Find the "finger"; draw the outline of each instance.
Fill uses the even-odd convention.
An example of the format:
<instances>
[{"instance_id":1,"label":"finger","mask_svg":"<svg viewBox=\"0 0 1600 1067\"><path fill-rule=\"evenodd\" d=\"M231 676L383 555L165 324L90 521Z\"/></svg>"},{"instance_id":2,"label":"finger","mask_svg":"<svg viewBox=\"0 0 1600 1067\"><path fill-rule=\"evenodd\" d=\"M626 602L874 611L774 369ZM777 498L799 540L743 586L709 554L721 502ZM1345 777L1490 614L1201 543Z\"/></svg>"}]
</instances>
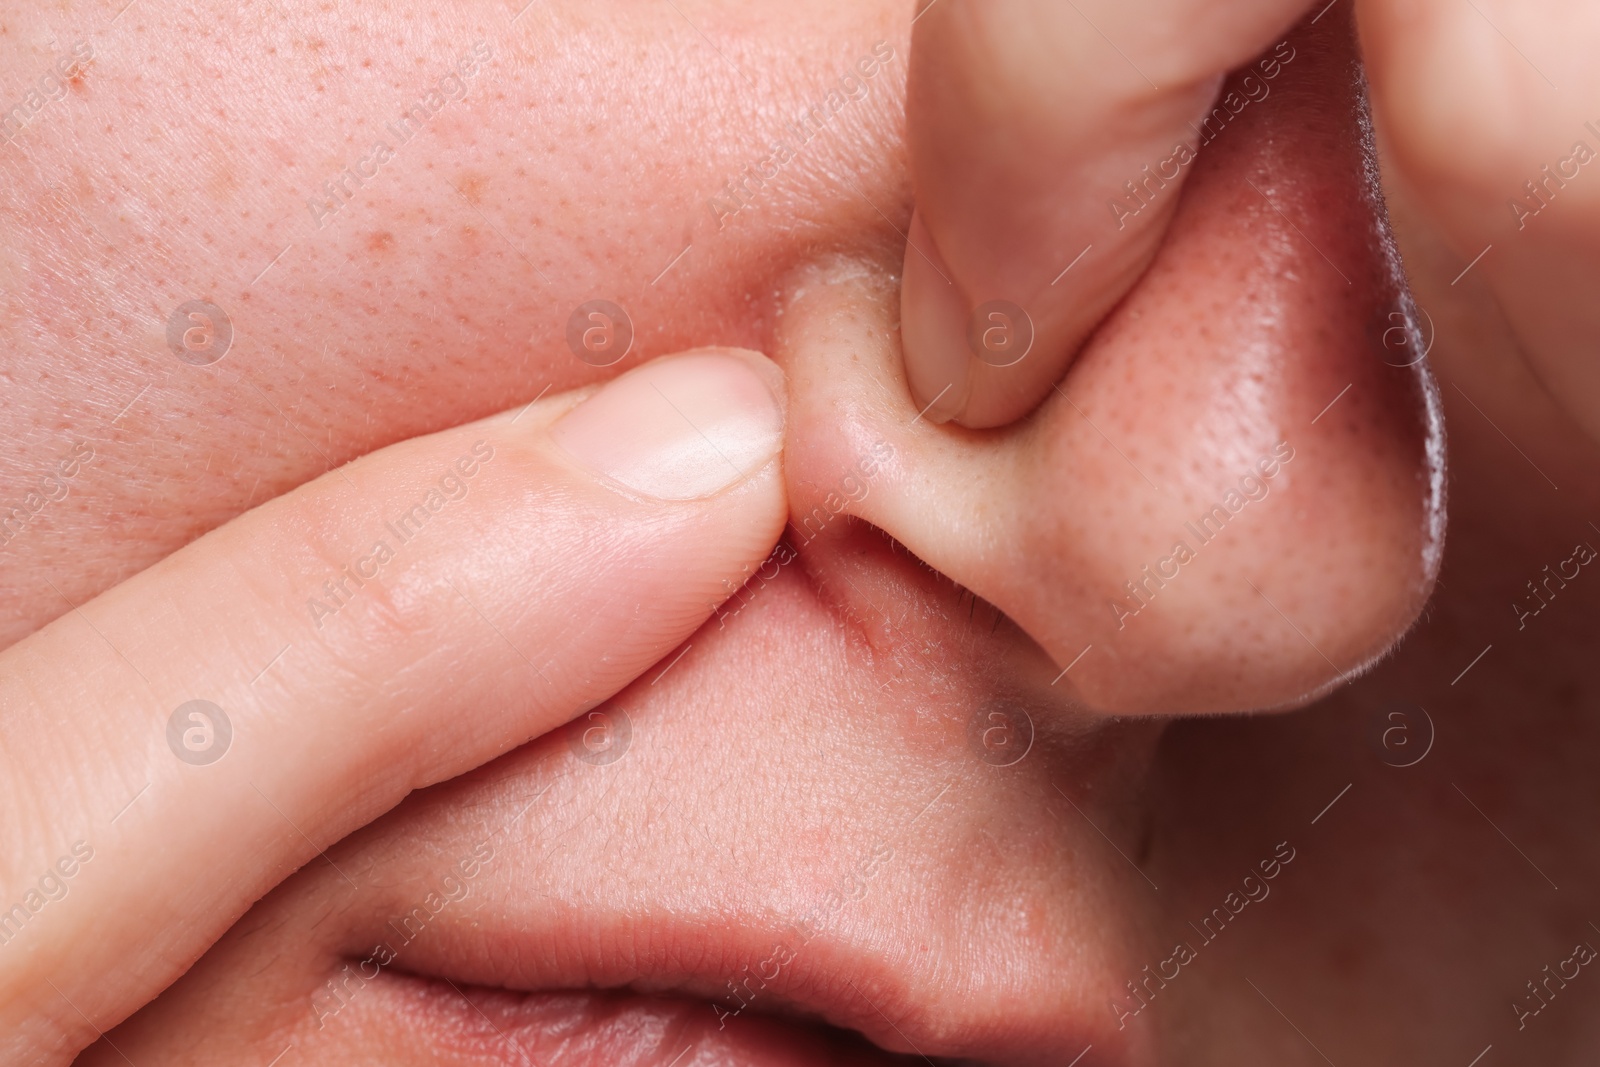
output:
<instances>
[{"instance_id":1,"label":"finger","mask_svg":"<svg viewBox=\"0 0 1600 1067\"><path fill-rule=\"evenodd\" d=\"M1600 6L1579 0L1519 5L1392 0L1360 4L1360 23L1378 125L1411 202L1437 226L1458 258L1440 286L1493 295L1510 323L1523 354L1552 396L1594 439L1600 436L1600 302L1593 297L1600 282L1600 69L1593 57L1600 40Z\"/></svg>"},{"instance_id":2,"label":"finger","mask_svg":"<svg viewBox=\"0 0 1600 1067\"><path fill-rule=\"evenodd\" d=\"M240 517L0 654L0 778L7 788L0 932L0 1061L62 1062L158 993L275 882L415 789L478 766L608 697L687 638L772 547L785 517L778 456L783 421L780 372L760 355L725 350L671 357L632 371L582 402L575 395L383 449Z\"/></svg>"},{"instance_id":3,"label":"finger","mask_svg":"<svg viewBox=\"0 0 1600 1067\"><path fill-rule=\"evenodd\" d=\"M1058 380L1086 335L1143 272L1162 237L1199 148L1223 137L1240 112L1264 105L1296 51L1286 42L1262 55L1229 97L1216 98L1222 75L1280 40L1307 0L1170 0L1133 5L1105 0L938 0L914 22L907 109L916 206L905 259L902 304L906 372L916 405L934 419L979 428L1005 424L1032 409Z\"/></svg>"},{"instance_id":4,"label":"finger","mask_svg":"<svg viewBox=\"0 0 1600 1067\"><path fill-rule=\"evenodd\" d=\"M1441 556L1443 468L1436 393L1396 319L1405 297L1369 177L1373 163L1363 143L1360 75L1348 22L1330 19L1291 38L1302 54L1280 80L1278 110L1246 112L1219 151L1202 156L1157 259L1032 418L986 434L926 425L896 382L892 298L860 268L799 282L776 343L794 386L793 443L784 460L795 529L811 529L807 516L845 510L879 527L926 564L999 609L1046 653L1034 674L1008 677L1023 703L1067 700L1110 715L1209 713L1297 706L1364 669L1405 631L1426 600ZM830 501L824 496L869 453L880 458L873 489ZM866 583L864 620L879 625L870 603L888 596Z\"/></svg>"}]
</instances>

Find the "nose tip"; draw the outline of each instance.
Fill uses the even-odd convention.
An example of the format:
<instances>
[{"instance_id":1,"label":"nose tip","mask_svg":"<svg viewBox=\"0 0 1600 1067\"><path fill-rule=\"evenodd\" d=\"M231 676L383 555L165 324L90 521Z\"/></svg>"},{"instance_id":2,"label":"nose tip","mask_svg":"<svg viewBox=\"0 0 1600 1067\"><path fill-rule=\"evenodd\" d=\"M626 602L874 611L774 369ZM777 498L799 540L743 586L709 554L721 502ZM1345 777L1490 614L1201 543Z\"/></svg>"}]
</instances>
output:
<instances>
[{"instance_id":1,"label":"nose tip","mask_svg":"<svg viewBox=\"0 0 1600 1067\"><path fill-rule=\"evenodd\" d=\"M1358 673L1398 639L1426 602L1438 564L1443 502L1442 438L1434 389L1424 364L1395 359L1382 328L1407 301L1368 179L1371 163L1359 125L1361 87L1349 36L1327 33L1308 41L1268 106L1249 110L1198 161L1164 247L1139 285L1099 328L1048 401L1025 420L991 431L932 424L915 405L900 362L895 277L871 264L830 257L808 265L791 278L777 348L791 381L791 423L786 465L792 521L816 523L851 513L880 527L935 569L1003 610L1057 663L1061 688L1092 709L1113 714L1208 713L1296 706Z\"/></svg>"}]
</instances>

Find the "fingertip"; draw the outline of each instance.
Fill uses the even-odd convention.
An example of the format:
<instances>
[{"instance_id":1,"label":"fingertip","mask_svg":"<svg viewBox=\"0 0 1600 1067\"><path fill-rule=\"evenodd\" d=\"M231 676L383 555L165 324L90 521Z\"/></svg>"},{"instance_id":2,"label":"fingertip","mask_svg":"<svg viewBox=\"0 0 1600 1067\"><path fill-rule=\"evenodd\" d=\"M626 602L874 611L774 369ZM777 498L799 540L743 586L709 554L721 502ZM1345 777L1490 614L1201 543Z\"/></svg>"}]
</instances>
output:
<instances>
[{"instance_id":1,"label":"fingertip","mask_svg":"<svg viewBox=\"0 0 1600 1067\"><path fill-rule=\"evenodd\" d=\"M781 450L785 418L785 390L782 370L759 353L737 349L703 349L655 360L607 383L550 427L550 437L559 449L591 472L645 496L668 501L687 501L716 495L759 474Z\"/></svg>"},{"instance_id":2,"label":"fingertip","mask_svg":"<svg viewBox=\"0 0 1600 1067\"><path fill-rule=\"evenodd\" d=\"M1160 246L1185 184L1224 72L1273 41L1306 6L1305 0L1260 0L1217 8L1188 0L1163 0L1135 18L1111 5L1053 5L1030 0L944 0L923 10L914 28L908 92L908 129L917 206L905 256L904 357L913 398L934 422L952 421L972 430L1001 427L1029 414L1050 394L1096 326L1142 276Z\"/></svg>"}]
</instances>

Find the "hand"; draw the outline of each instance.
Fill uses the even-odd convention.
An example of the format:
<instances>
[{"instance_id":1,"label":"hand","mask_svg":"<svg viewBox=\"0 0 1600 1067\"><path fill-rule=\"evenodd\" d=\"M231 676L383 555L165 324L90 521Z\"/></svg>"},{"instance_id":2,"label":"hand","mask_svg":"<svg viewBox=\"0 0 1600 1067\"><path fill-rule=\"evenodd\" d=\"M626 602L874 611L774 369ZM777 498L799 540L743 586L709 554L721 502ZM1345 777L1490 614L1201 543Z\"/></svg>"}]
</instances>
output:
<instances>
[{"instance_id":1,"label":"hand","mask_svg":"<svg viewBox=\"0 0 1600 1067\"><path fill-rule=\"evenodd\" d=\"M67 1062L105 1027L155 998L275 883L415 790L474 768L604 700L686 638L770 550L786 514L777 458L783 425L781 372L758 354L712 350L650 362L585 398L580 392L379 450L250 511L0 653L0 778L7 790L1 857L20 896L0 902L0 1050L5 1063Z\"/></svg>"},{"instance_id":2,"label":"hand","mask_svg":"<svg viewBox=\"0 0 1600 1067\"><path fill-rule=\"evenodd\" d=\"M1591 1045L1570 994L1519 1037L1501 992L1538 946L1572 935L1568 885L1596 884L1583 837L1596 816L1583 765L1590 585L1575 583L1519 636L1506 602L1594 510L1594 453L1544 407L1506 418L1510 390L1468 387L1498 427L1461 404L1447 588L1401 652L1305 714L1162 724L1099 716L1155 682L1193 699L1185 672L1214 675L1213 707L1245 708L1336 674L1306 638L1348 670L1421 604L1423 488L1417 410L1359 385L1309 427L1356 370L1366 385L1384 374L1351 339L1340 278L1237 174L1247 172L1318 246L1377 275L1347 100L1284 86L1308 72L1305 49L1216 146L1206 198L1187 196L1174 221L1189 237L1098 342L1101 387L997 434L930 429L900 380L895 287L908 220L899 85L913 11L897 0L790 5L545 3L515 19L504 5L383 6L354 21L242 4L208 56L228 69L201 109L175 103L197 60L169 44L193 27L189 11L146 1L112 25L109 11L17 12L1 48L26 70L54 61L43 42L92 35L97 57L84 87L39 113L7 153L6 263L35 281L3 324L9 352L5 501L17 502L77 439L94 443L94 463L0 555L0 640L14 640L83 601L255 503L380 446L604 377L561 344L572 308L597 296L624 300L640 330L635 360L711 340L772 350L792 381L784 471L797 524L816 540L717 614L667 674L649 670L619 698L636 725L627 761L593 767L556 735L423 791L284 880L175 984L80 1062L436 1063L516 1057L559 1063L567 1015L630 1040L663 1011L629 986L704 998L669 1004L715 1058L790 1056L815 1034L761 1014L783 1004L901 1051L1024 1063L1104 1063L1133 1034L1152 1063L1293 1056L1288 1024L1243 983L1248 976L1334 1061L1410 1062L1513 1041L1543 1063ZM1103 595L1160 558L1195 504L1213 504L1282 425L1309 436L1281 481L1120 635L1140 642L1117 672L1073 633L1061 620L1115 626ZM307 217L304 197L481 34L496 57L476 83L324 225ZM1286 836L1305 857L1178 988L1120 1027L1133 980ZM178 364L161 334L171 307L199 295L225 303L238 328L233 354L209 368ZM1365 733L1380 704L1402 694L1429 706L1442 727L1432 758L1404 773L1378 760ZM705 206L770 151L758 137L850 93L828 126L728 219ZM497 858L375 978L363 965L391 922L443 891L490 832ZM1025 760L1005 767L971 745L974 717L1020 701L1040 728ZM828 915L817 940L724 1029L718 1024L796 920ZM1397 1015L1384 983L1397 972L1424 976L1431 994ZM1562 483L1562 509L1524 510L1547 491L1500 429ZM1563 886L1556 894L1463 799L1454 782ZM175 177L166 137L127 138L152 120L198 148ZM822 279L797 265L838 248L867 259ZM871 78L841 76L883 39L895 56ZM1200 491L1167 510L1128 460L1166 489ZM170 934L161 926L120 967L143 967ZM1393 287L1359 295L1387 329ZM672 178L640 210L639 173ZM858 465L880 440L895 450L869 477ZM1248 312L1306 289L1285 318ZM595 55L636 58L595 83ZM973 947L1008 966L972 970ZM1028 619L1050 656L1005 616ZM1282 615L1235 579L1252 576ZM662 135L639 141L635 115Z\"/></svg>"},{"instance_id":3,"label":"hand","mask_svg":"<svg viewBox=\"0 0 1600 1067\"><path fill-rule=\"evenodd\" d=\"M903 306L907 372L915 398L932 419L976 427L1000 426L1032 410L1066 371L1085 339L1144 272L1161 243L1200 149L1221 137L1242 110L1262 107L1296 50L1285 39L1294 20L1347 19L1350 7L1302 0L1162 0L1157 4L938 1L926 7L914 27L907 115L917 204L905 260ZM1600 271L1600 186L1590 162L1600 157L1600 74L1588 55L1600 32L1600 9L1574 2L1509 9L1503 16L1448 0L1362 0L1359 22L1380 134L1392 150L1393 178L1407 185L1470 288L1498 302L1531 369L1581 426L1600 438L1600 304L1590 298ZM1012 354L981 343L984 331L1003 348L1011 331L1032 332L1032 350L1016 365L996 366ZM1029 323L974 313L995 299L1025 308ZM1413 334L1433 334L1412 315L1394 320ZM1223 73L1237 69L1245 76L1219 97Z\"/></svg>"},{"instance_id":4,"label":"hand","mask_svg":"<svg viewBox=\"0 0 1600 1067\"><path fill-rule=\"evenodd\" d=\"M1061 378L1084 340L1142 275L1161 244L1201 144L1220 136L1233 115L1270 95L1277 75L1296 53L1288 43L1264 56L1229 108L1217 99L1224 74L1270 48L1307 6L1306 0L1159 0L1157 4L1053 3L1043 0L935 0L914 23L907 110L916 206L905 259L902 305L906 368L914 399L930 419L979 428L1003 425L1032 410ZM998 300L1023 309L1023 316L1001 309L986 315L984 305Z\"/></svg>"}]
</instances>

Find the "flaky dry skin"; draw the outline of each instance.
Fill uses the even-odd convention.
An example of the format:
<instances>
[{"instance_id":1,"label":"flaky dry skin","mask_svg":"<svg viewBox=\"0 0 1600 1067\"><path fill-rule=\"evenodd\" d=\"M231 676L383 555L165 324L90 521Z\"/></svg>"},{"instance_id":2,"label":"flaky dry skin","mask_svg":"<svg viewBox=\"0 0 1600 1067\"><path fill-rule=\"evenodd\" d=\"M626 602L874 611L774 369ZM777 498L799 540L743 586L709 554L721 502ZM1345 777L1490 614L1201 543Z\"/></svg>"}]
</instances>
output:
<instances>
[{"instance_id":1,"label":"flaky dry skin","mask_svg":"<svg viewBox=\"0 0 1600 1067\"><path fill-rule=\"evenodd\" d=\"M1350 97L1292 87L1318 56L1311 46L1201 161L1170 245L1043 408L1015 430L978 436L928 427L896 378L892 278L910 208L900 127L909 14L897 5L537 5L515 20L500 7L348 13L259 6L209 16L144 0L127 11L7 15L3 70L42 73L74 39L92 40L94 60L1 151L7 449L0 486L17 507L86 442L93 454L0 550L5 635L13 641L251 506L377 447L611 375L653 355L713 342L770 351L790 373L790 554L773 557L663 674L649 672L611 705L632 721L631 747L613 764L586 763L563 732L418 796L286 880L160 1000L80 1058L85 1063L302 1062L518 1063L608 1063L785 1062L840 1062L847 1053L809 1048L768 1014L816 1015L900 1052L1035 1064L1162 1064L1467 1062L1487 1044L1533 1063L1577 1063L1597 1039L1583 974L1520 1029L1511 1005L1585 933L1596 870L1592 670L1578 625L1600 597L1586 570L1525 618L1512 608L1584 539L1600 498L1593 449L1525 373L1490 302L1420 222L1401 232L1434 337L1455 463L1443 586L1401 649L1348 688L1295 715L1179 723L1106 717L1291 705L1362 666L1407 629L1432 577L1440 487L1424 375L1387 344L1399 307L1354 151ZM565 340L571 310L596 297L625 304L637 331L633 353L609 371L573 359ZM233 349L209 368L177 362L165 336L172 309L191 298L215 302L233 321ZM387 123L438 85L482 40L490 57L380 166L369 153ZM1127 591L1215 503L1229 520L1141 602ZM702 998L686 1006L507 995L593 985ZM1018 763L1002 752L1020 708L1037 733ZM788 117L817 106L830 115L803 143ZM892 58L840 88L881 40ZM126 794L84 800L100 825ZM88 1043L92 1025L62 1010L62 1026Z\"/></svg>"}]
</instances>

